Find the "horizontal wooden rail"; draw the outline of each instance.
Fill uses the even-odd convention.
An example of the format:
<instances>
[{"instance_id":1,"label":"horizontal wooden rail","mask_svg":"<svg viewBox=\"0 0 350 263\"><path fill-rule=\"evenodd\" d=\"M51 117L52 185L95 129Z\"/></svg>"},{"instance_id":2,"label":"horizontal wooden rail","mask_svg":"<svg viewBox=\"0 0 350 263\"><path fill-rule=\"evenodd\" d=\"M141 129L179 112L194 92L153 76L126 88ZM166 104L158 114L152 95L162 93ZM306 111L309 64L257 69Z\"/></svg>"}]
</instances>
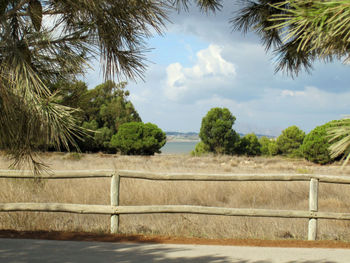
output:
<instances>
[{"instance_id":1,"label":"horizontal wooden rail","mask_svg":"<svg viewBox=\"0 0 350 263\"><path fill-rule=\"evenodd\" d=\"M70 170L54 171L50 174L34 175L32 171L0 170L0 178L22 178L26 179L30 178L55 179L93 178L107 177L111 177L115 174L117 174L121 177L126 178L130 178L152 180L188 181L309 181L312 179L316 179L320 182L327 183L350 184L350 176L328 175L298 174L212 174L190 173L162 173L138 171L124 170L115 171L113 170Z\"/></svg>"},{"instance_id":2,"label":"horizontal wooden rail","mask_svg":"<svg viewBox=\"0 0 350 263\"><path fill-rule=\"evenodd\" d=\"M189 173L164 173L146 172L140 171L122 170L118 170L117 173L120 177L127 178L133 178L151 180L159 180L182 181L309 181L312 179L317 179L321 182L326 183L350 184L350 176L323 175L303 174L211 174Z\"/></svg>"},{"instance_id":3,"label":"horizontal wooden rail","mask_svg":"<svg viewBox=\"0 0 350 263\"><path fill-rule=\"evenodd\" d=\"M43 179L63 179L86 178L92 178L111 177L116 172L113 170L71 170L53 171L46 174L33 175L32 171L25 170L21 171L15 170L0 170L0 178L17 178L28 179L32 178Z\"/></svg>"},{"instance_id":4,"label":"horizontal wooden rail","mask_svg":"<svg viewBox=\"0 0 350 263\"><path fill-rule=\"evenodd\" d=\"M259 217L295 218L335 219L340 220L350 220L350 213L318 212L295 210L279 210L261 209L239 208L224 208L203 206L181 205L152 205L130 206L91 205L77 204L53 203L0 203L0 212L14 212L19 211L42 212L61 212L83 214L106 214L110 215L117 214L139 214L162 213L183 213L198 214L213 215L236 216Z\"/></svg>"},{"instance_id":5,"label":"horizontal wooden rail","mask_svg":"<svg viewBox=\"0 0 350 263\"><path fill-rule=\"evenodd\" d=\"M112 214L116 211L112 206L108 205L97 205L77 204L55 203L0 203L0 212L6 211L9 212L21 211L38 212L62 212L82 214Z\"/></svg>"}]
</instances>

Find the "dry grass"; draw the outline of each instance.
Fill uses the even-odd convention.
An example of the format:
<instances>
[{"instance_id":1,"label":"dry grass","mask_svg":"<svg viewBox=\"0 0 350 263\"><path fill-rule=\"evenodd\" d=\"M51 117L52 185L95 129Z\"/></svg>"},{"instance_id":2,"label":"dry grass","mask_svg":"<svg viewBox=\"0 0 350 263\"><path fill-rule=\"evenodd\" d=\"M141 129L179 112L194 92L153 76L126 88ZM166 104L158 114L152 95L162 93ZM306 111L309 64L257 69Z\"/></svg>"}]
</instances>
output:
<instances>
[{"instance_id":1,"label":"dry grass","mask_svg":"<svg viewBox=\"0 0 350 263\"><path fill-rule=\"evenodd\" d=\"M234 207L308 210L308 183L304 182L164 182L129 179L121 179L121 205L158 204L183 204ZM121 169L176 172L236 173L289 173L350 174L350 166L341 171L339 165L325 166L315 165L305 161L279 158L258 158L219 156L193 157L185 155L159 155L151 157L137 157L96 154L78 156L69 154L52 153L41 156L53 170L88 169ZM276 239L287 238L304 239L307 235L307 219L283 219L232 217L179 214L164 214L162 215L121 215L120 231L124 233L133 233L214 238L253 238ZM109 204L110 179L41 180L43 181L0 179L0 202L52 202L94 204ZM84 231L102 233L109 232L109 216L79 215L60 213L20 213L0 213L0 229L31 230ZM350 207L350 186L346 185L320 184L319 210L324 211L348 212ZM350 221L319 220L319 237L323 239L334 239L350 241ZM3 158L0 161L0 169L7 169L10 162Z\"/></svg>"}]
</instances>

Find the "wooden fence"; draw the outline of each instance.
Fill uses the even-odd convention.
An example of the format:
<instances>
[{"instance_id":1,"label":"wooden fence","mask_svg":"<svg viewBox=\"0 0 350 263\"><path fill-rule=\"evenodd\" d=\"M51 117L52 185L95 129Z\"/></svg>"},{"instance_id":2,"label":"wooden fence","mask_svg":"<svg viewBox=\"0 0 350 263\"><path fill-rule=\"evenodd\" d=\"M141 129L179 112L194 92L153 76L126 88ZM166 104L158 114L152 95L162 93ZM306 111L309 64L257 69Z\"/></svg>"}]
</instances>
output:
<instances>
[{"instance_id":1,"label":"wooden fence","mask_svg":"<svg viewBox=\"0 0 350 263\"><path fill-rule=\"evenodd\" d=\"M119 214L126 214L174 213L184 213L214 215L237 216L260 217L297 218L305 218L309 219L308 230L308 240L316 240L317 232L317 219L327 219L350 220L350 213L318 212L318 187L320 183L350 184L350 176L317 175L295 174L212 174L174 173L158 173L138 171L121 170L117 171L110 170L80 171L55 171L51 175L37 176L33 176L31 171L0 170L0 178L19 178L26 179L30 178L57 179L71 179L84 178L111 177L111 201L110 205L91 205L77 204L55 203L0 203L0 212L26 211L47 212L63 212L85 214L107 214L111 215L111 233L117 233L119 225ZM119 206L120 184L120 178L129 178L151 180L190 181L310 181L309 202L309 211L291 210L274 210L266 209L234 208L213 207L185 205L153 205L131 206Z\"/></svg>"}]
</instances>

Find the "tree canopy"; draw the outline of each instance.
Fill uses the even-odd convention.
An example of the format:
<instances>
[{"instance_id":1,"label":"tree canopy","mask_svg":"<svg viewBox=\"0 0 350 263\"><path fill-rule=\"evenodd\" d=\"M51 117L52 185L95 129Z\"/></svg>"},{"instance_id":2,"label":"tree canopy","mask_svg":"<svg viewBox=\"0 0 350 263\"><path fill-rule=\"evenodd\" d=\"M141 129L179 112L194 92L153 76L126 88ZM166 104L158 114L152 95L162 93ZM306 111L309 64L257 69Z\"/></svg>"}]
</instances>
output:
<instances>
[{"instance_id":1,"label":"tree canopy","mask_svg":"<svg viewBox=\"0 0 350 263\"><path fill-rule=\"evenodd\" d=\"M117 149L123 154L132 155L152 155L155 153L160 153L160 149L166 142L166 136L164 132L154 124L150 123L145 124L141 122L129 122L121 125L119 130L117 134L113 135L110 144Z\"/></svg>"},{"instance_id":2,"label":"tree canopy","mask_svg":"<svg viewBox=\"0 0 350 263\"><path fill-rule=\"evenodd\" d=\"M56 93L59 99L58 103L79 109L75 115L78 126L82 126L86 131L88 135L83 138L77 138L76 142L82 152L95 152L99 151L110 152L115 152L116 149L110 147L110 141L113 135L116 134L120 126L125 123L132 122L142 122L141 118L129 98L130 93L126 88L127 82L122 82L117 84L112 81L107 81L99 85L92 89L88 89L86 84L81 81L76 81L72 82L59 82L51 85L52 92Z\"/></svg>"},{"instance_id":3,"label":"tree canopy","mask_svg":"<svg viewBox=\"0 0 350 263\"><path fill-rule=\"evenodd\" d=\"M281 134L277 139L276 143L277 143L278 150L281 154L286 155L299 155L299 149L303 142L305 136L305 132L299 129L297 126L293 125L283 130Z\"/></svg>"},{"instance_id":4,"label":"tree canopy","mask_svg":"<svg viewBox=\"0 0 350 263\"><path fill-rule=\"evenodd\" d=\"M253 133L249 133L251 134L247 134L242 138L240 138L240 140L239 147L241 148L240 151L241 154L245 154L249 156L256 156L261 155L261 150L262 146L259 141L257 136Z\"/></svg>"},{"instance_id":5,"label":"tree canopy","mask_svg":"<svg viewBox=\"0 0 350 263\"><path fill-rule=\"evenodd\" d=\"M239 139L239 135L234 131L232 127L236 119L227 108L212 108L206 115L202 120L199 136L203 143L209 147L209 151L212 152L222 154L230 154L233 152L236 143Z\"/></svg>"},{"instance_id":6,"label":"tree canopy","mask_svg":"<svg viewBox=\"0 0 350 263\"><path fill-rule=\"evenodd\" d=\"M332 125L336 123L336 121L333 121L320 126L313 129L310 133L305 136L301 149L304 158L315 163L326 164L332 161L332 158L330 157L329 144L329 140L327 132L327 128L332 127Z\"/></svg>"}]
</instances>

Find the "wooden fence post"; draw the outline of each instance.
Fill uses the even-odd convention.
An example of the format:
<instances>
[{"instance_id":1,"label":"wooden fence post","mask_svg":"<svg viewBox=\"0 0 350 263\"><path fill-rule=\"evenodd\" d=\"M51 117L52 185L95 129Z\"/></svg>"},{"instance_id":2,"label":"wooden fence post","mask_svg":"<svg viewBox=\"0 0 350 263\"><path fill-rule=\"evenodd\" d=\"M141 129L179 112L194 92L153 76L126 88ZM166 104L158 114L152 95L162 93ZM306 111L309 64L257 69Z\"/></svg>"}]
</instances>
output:
<instances>
[{"instance_id":1,"label":"wooden fence post","mask_svg":"<svg viewBox=\"0 0 350 263\"><path fill-rule=\"evenodd\" d=\"M116 173L112 175L111 182L111 188L110 192L111 206L118 206L119 204L119 199L120 181L120 177L118 173ZM116 215L111 215L111 233L114 234L118 233L119 227L119 216L118 214Z\"/></svg>"},{"instance_id":2,"label":"wooden fence post","mask_svg":"<svg viewBox=\"0 0 350 263\"><path fill-rule=\"evenodd\" d=\"M309 211L312 212L317 212L318 210L318 188L319 180L317 179L313 179L313 177L310 181L309 200ZM315 218L311 218L309 219L308 230L308 240L316 240L317 236L317 219Z\"/></svg>"}]
</instances>

